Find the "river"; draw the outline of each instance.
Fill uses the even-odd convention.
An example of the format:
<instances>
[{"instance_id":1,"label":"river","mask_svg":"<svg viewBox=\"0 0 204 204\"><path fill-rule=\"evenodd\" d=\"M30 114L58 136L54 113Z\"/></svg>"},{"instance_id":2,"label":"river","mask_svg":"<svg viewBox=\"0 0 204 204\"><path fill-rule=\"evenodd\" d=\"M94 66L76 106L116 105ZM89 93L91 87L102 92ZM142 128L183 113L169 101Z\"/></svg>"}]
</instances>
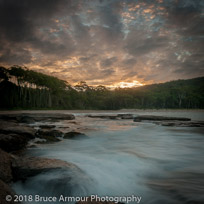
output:
<instances>
[{"instance_id":1,"label":"river","mask_svg":"<svg viewBox=\"0 0 204 204\"><path fill-rule=\"evenodd\" d=\"M204 164L203 160L204 156L204 128L194 127L167 127L148 122L134 122L131 120L116 120L89 118L84 115L88 113L75 112L76 119L84 129L85 133L90 138L78 140L64 140L53 144L39 145L35 148L28 149L26 155L60 159L75 164L86 174L82 175L77 175L72 172L71 181L65 181L61 172L57 171L41 174L29 179L25 182L18 182L13 184L14 189L18 194L29 195L44 195L59 196L62 194L69 196L88 196L92 195L117 197L122 196L130 196L132 195L141 197L140 203L151 204L176 204L185 203L192 204L201 203L204 199ZM146 111L138 113L171 116L180 116L189 117L195 120L204 120L204 116L203 112L195 111L158 111L150 112ZM67 125L67 121L63 121L54 124L66 129ZM111 114L108 112L103 112L103 114ZM138 114L137 111L132 113ZM52 180L56 183L49 182ZM134 201L130 203L138 203Z\"/></svg>"}]
</instances>

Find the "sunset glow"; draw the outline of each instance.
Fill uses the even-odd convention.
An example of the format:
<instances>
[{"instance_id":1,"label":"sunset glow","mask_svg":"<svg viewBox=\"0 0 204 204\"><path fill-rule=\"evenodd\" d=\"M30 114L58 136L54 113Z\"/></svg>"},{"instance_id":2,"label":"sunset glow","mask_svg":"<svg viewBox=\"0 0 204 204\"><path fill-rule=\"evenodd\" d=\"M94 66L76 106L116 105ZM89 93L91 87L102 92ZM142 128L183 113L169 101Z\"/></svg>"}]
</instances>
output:
<instances>
[{"instance_id":1,"label":"sunset glow","mask_svg":"<svg viewBox=\"0 0 204 204\"><path fill-rule=\"evenodd\" d=\"M7 67L14 65L25 66L32 70L54 76L67 81L71 84L75 84L81 81L86 81L88 85L93 86L104 85L124 88L129 87L140 86L144 84L158 83L178 79L187 79L204 75L203 66L203 58L201 53L203 53L202 38L203 33L201 24L202 20L204 3L203 1L183 0L165 0L145 1L141 0L133 1L121 0L85 1L77 0L71 1L67 0L57 1L42 1L30 0L28 4L25 0L18 1L7 0L2 3L0 7L1 18L0 23L0 65Z\"/></svg>"},{"instance_id":2,"label":"sunset glow","mask_svg":"<svg viewBox=\"0 0 204 204\"><path fill-rule=\"evenodd\" d=\"M144 84L143 84L138 81L135 80L131 82L120 82L114 85L113 87L128 88L136 87L146 85Z\"/></svg>"}]
</instances>

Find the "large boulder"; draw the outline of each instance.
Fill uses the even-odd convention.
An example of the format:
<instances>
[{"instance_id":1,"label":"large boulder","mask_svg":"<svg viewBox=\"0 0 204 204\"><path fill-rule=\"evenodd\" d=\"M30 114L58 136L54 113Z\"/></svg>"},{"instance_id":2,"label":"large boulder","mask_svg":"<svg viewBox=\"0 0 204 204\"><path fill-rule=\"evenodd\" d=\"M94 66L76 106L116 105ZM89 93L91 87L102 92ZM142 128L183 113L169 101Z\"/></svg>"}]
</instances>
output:
<instances>
[{"instance_id":1,"label":"large boulder","mask_svg":"<svg viewBox=\"0 0 204 204\"><path fill-rule=\"evenodd\" d=\"M8 184L7 184L1 180L0 181L0 204L10 204L21 203L19 202L14 202L14 197L15 193Z\"/></svg>"},{"instance_id":2,"label":"large boulder","mask_svg":"<svg viewBox=\"0 0 204 204\"><path fill-rule=\"evenodd\" d=\"M32 157L30 158L24 158L16 160L13 164L13 171L14 181L19 180L19 183L23 183L24 186L29 189L35 186L34 190L34 194L45 196L53 196L60 197L61 195L66 196L72 196L76 193L83 194L88 191L89 186L93 185L93 180L82 170L74 164L63 161L56 159L40 158Z\"/></svg>"},{"instance_id":3,"label":"large boulder","mask_svg":"<svg viewBox=\"0 0 204 204\"><path fill-rule=\"evenodd\" d=\"M14 133L8 134L1 134L0 132L0 148L7 152L12 152L22 150L25 148L28 142L28 138L27 137L23 135L13 134Z\"/></svg>"},{"instance_id":4,"label":"large boulder","mask_svg":"<svg viewBox=\"0 0 204 204\"><path fill-rule=\"evenodd\" d=\"M66 169L70 169L78 171L81 171L77 166L71 163L66 162L61 160L55 159L44 158L36 157L28 157L24 158L16 158L12 163L12 167L14 180L25 180L29 177L32 177L37 175L38 174L54 170Z\"/></svg>"},{"instance_id":5,"label":"large boulder","mask_svg":"<svg viewBox=\"0 0 204 204\"><path fill-rule=\"evenodd\" d=\"M11 167L12 163L12 159L11 155L7 153L0 149L0 180L4 181L5 182L9 182L11 181L13 177L12 176L12 171Z\"/></svg>"}]
</instances>

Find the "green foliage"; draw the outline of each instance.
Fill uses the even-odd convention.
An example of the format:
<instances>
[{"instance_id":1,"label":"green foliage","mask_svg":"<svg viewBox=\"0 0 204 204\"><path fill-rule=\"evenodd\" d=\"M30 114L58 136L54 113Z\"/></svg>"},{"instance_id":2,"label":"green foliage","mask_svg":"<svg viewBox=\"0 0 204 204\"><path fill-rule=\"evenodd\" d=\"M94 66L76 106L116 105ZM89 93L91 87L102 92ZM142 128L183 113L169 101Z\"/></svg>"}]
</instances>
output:
<instances>
[{"instance_id":1,"label":"green foliage","mask_svg":"<svg viewBox=\"0 0 204 204\"><path fill-rule=\"evenodd\" d=\"M118 88L114 90L110 90L101 85L93 88L87 85L86 82L82 81L74 87L72 87L66 82L55 77L40 73L17 66L14 66L9 69L0 66L0 92L1 96L0 105L0 109L18 109L16 108L25 109L95 109L110 110L126 108L139 109L143 109L152 108L156 109L165 108L204 108L204 77L186 80L178 80L160 84L156 84L133 88ZM16 78L17 84L10 82L12 77ZM35 84L35 88L31 86Z\"/></svg>"}]
</instances>

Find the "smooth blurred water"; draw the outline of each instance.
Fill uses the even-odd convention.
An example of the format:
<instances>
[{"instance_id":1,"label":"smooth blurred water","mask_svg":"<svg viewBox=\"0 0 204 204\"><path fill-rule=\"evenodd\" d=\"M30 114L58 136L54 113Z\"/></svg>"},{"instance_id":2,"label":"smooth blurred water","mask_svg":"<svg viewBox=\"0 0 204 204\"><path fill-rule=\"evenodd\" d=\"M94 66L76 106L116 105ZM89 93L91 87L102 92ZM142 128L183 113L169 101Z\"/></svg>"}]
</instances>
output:
<instances>
[{"instance_id":1,"label":"smooth blurred water","mask_svg":"<svg viewBox=\"0 0 204 204\"><path fill-rule=\"evenodd\" d=\"M56 196L62 194L84 196L90 196L91 194L114 196L126 196L133 195L142 197L141 203L149 204L172 203L202 203L204 200L204 165L203 161L204 155L204 128L176 127L167 127L161 126L151 123L135 123L130 120L114 120L92 119L85 117L81 114L77 114L77 118L81 125L94 129L86 132L90 139L74 140L64 140L58 143L47 145L41 145L37 148L28 150L28 155L60 159L75 164L84 171L85 176L76 174L78 172L67 172L55 171L39 175L29 179L24 183L19 182L14 184L16 192L22 194L30 194L51 195ZM66 181L67 174L73 178L71 187ZM201 118L201 115L194 113L194 118ZM66 121L60 124L66 126ZM62 180L64 177L64 182L57 182ZM183 115L189 116L188 112ZM163 115L168 115L164 112Z\"/></svg>"}]
</instances>

